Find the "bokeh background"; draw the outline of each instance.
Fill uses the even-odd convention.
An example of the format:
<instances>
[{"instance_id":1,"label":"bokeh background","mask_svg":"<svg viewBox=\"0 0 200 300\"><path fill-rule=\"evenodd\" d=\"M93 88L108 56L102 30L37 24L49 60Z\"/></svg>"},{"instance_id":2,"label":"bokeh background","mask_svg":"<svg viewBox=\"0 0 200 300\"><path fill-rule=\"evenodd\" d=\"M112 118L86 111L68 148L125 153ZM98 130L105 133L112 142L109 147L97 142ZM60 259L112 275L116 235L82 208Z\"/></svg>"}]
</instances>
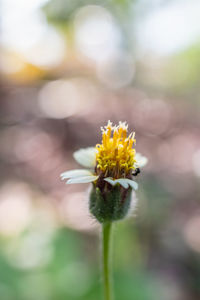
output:
<instances>
[{"instance_id":1,"label":"bokeh background","mask_svg":"<svg viewBox=\"0 0 200 300\"><path fill-rule=\"evenodd\" d=\"M99 260L99 226L89 214L87 204L88 186L84 185L66 186L59 178L60 172L78 167L72 157L73 151L83 147L92 146L100 142L100 126L106 124L108 119L114 122L128 121L130 130L136 131L137 150L149 158L149 163L137 180L139 185L137 210L132 217L115 225L113 256L116 300L196 300L200 298L200 93L200 0L10 0L1 0L1 7L0 121L0 300L102 300Z\"/></svg>"}]
</instances>

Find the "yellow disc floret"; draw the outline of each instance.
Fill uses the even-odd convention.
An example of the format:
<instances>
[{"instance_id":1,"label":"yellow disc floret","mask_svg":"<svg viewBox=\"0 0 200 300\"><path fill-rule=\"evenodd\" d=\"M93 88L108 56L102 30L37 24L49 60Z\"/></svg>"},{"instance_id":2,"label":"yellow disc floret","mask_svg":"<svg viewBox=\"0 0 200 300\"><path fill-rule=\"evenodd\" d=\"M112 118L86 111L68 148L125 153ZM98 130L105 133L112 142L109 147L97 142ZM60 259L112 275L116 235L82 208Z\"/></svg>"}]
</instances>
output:
<instances>
[{"instance_id":1,"label":"yellow disc floret","mask_svg":"<svg viewBox=\"0 0 200 300\"><path fill-rule=\"evenodd\" d=\"M102 144L97 144L96 147L97 151L96 158L97 163L96 168L97 166L97 171L103 172L106 177L110 176L114 178L118 178L125 177L131 173L131 170L135 169L134 164L136 162L135 157L135 149L132 148L136 141L134 137L136 135L132 132L128 137L127 134L128 125L124 122L119 122L119 126L112 126L112 124L109 120L107 126L101 128L102 132Z\"/></svg>"}]
</instances>

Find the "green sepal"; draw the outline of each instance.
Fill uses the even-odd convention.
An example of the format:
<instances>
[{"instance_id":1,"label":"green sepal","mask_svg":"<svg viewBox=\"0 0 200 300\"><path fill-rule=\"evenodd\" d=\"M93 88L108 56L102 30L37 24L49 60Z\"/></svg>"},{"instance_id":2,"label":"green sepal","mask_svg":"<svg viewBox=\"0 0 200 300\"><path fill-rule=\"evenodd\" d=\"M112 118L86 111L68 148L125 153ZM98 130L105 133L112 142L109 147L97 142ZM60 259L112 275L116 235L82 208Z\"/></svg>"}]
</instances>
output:
<instances>
[{"instance_id":1,"label":"green sepal","mask_svg":"<svg viewBox=\"0 0 200 300\"><path fill-rule=\"evenodd\" d=\"M117 184L114 186L112 186L112 188L108 190L108 189L101 191L100 188L93 185L93 187L90 193L90 199L89 206L91 214L101 223L113 221L116 221L124 218L127 214L129 210L131 201L132 188L124 189L121 185Z\"/></svg>"}]
</instances>

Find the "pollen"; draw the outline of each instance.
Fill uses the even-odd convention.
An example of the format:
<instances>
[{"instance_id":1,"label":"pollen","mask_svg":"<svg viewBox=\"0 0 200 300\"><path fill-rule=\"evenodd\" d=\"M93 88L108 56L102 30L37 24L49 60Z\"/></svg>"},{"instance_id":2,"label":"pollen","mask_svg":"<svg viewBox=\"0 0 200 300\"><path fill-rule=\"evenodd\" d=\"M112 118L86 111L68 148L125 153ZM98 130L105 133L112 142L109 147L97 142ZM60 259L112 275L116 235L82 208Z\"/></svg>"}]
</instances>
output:
<instances>
[{"instance_id":1,"label":"pollen","mask_svg":"<svg viewBox=\"0 0 200 300\"><path fill-rule=\"evenodd\" d=\"M136 152L133 147L136 142L135 137L135 133L131 133L128 136L128 125L124 122L119 122L119 126L113 126L109 120L107 126L101 128L102 134L102 144L97 144L96 147L97 152L96 157L96 165L97 173L102 173L106 177L120 178L127 177L131 172L131 171L135 169L134 164L136 162L135 157Z\"/></svg>"}]
</instances>

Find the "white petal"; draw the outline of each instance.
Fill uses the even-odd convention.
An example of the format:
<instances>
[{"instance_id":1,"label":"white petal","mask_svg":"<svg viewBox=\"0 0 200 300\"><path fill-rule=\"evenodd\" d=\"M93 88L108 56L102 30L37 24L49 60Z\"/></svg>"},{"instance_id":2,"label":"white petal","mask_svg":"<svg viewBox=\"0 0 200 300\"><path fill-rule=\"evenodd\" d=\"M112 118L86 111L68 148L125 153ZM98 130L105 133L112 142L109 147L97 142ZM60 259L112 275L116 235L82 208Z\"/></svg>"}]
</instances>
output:
<instances>
[{"instance_id":1,"label":"white petal","mask_svg":"<svg viewBox=\"0 0 200 300\"><path fill-rule=\"evenodd\" d=\"M106 178L104 178L104 180L114 186L117 182L114 180L112 179L114 178L108 177Z\"/></svg>"},{"instance_id":2,"label":"white petal","mask_svg":"<svg viewBox=\"0 0 200 300\"><path fill-rule=\"evenodd\" d=\"M124 187L126 190L128 187L128 183L124 181L127 179L121 179L123 178L114 180L113 178L109 177L107 178L103 179L109 183L114 186L115 185L118 183Z\"/></svg>"},{"instance_id":3,"label":"white petal","mask_svg":"<svg viewBox=\"0 0 200 300\"><path fill-rule=\"evenodd\" d=\"M77 170L73 170L67 171L61 174L60 176L62 180L70 178L80 177L93 175L89 170L79 169L75 169Z\"/></svg>"},{"instance_id":4,"label":"white petal","mask_svg":"<svg viewBox=\"0 0 200 300\"><path fill-rule=\"evenodd\" d=\"M148 160L147 157L144 156L139 153L136 153L135 160L136 158L136 164L135 162L134 167L138 168L142 168L143 167L147 164Z\"/></svg>"},{"instance_id":5,"label":"white petal","mask_svg":"<svg viewBox=\"0 0 200 300\"><path fill-rule=\"evenodd\" d=\"M120 179L114 179L110 177L103 179L109 183L114 186L115 185L118 183L122 185L124 188L128 188L128 184L125 182L123 181L126 180L122 178Z\"/></svg>"},{"instance_id":6,"label":"white petal","mask_svg":"<svg viewBox=\"0 0 200 300\"><path fill-rule=\"evenodd\" d=\"M122 179L124 178L120 179L118 179L114 181L118 183L126 189L130 186L128 184L126 180L127 179Z\"/></svg>"},{"instance_id":7,"label":"white petal","mask_svg":"<svg viewBox=\"0 0 200 300\"><path fill-rule=\"evenodd\" d=\"M73 155L76 161L81 165L85 167L91 168L95 167L96 161L96 149L93 147L89 147L87 148L81 149L75 152L74 153Z\"/></svg>"},{"instance_id":8,"label":"white petal","mask_svg":"<svg viewBox=\"0 0 200 300\"><path fill-rule=\"evenodd\" d=\"M138 188L138 183L134 181L129 179L125 179L127 183L128 183L130 187L133 187L131 188L137 190Z\"/></svg>"},{"instance_id":9,"label":"white petal","mask_svg":"<svg viewBox=\"0 0 200 300\"><path fill-rule=\"evenodd\" d=\"M96 176L93 175L89 176L85 176L74 178L69 179L67 182L67 184L72 184L83 183L87 183L95 181L99 176Z\"/></svg>"},{"instance_id":10,"label":"white petal","mask_svg":"<svg viewBox=\"0 0 200 300\"><path fill-rule=\"evenodd\" d=\"M126 189L130 186L132 188L136 190L137 190L138 186L138 184L134 181L126 178L122 178L114 180L113 178L110 177L103 179L109 183L114 186L114 185L118 183L124 187Z\"/></svg>"}]
</instances>

